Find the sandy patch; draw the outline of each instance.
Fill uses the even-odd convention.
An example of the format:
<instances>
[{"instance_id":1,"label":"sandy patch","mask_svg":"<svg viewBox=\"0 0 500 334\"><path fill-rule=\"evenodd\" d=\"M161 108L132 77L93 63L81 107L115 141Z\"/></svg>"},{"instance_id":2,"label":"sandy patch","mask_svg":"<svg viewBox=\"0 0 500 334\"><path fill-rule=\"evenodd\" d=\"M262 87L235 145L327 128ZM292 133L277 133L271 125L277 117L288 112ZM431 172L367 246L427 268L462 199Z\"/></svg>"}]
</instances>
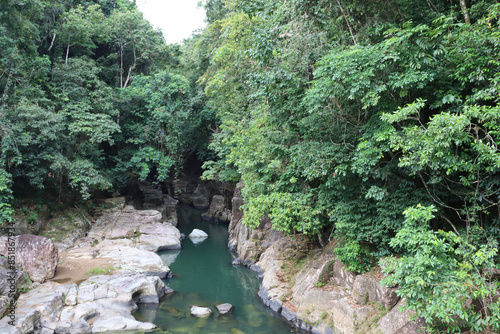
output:
<instances>
[{"instance_id":1,"label":"sandy patch","mask_svg":"<svg viewBox=\"0 0 500 334\"><path fill-rule=\"evenodd\" d=\"M52 281L63 284L69 284L76 283L78 286L81 282L96 274L90 275L86 273L96 268L105 269L113 266L113 262L111 258L104 258L106 257L89 259L88 258L82 259L83 258L77 259L67 256L66 252L59 252L59 262L57 266L55 276L49 281Z\"/></svg>"}]
</instances>

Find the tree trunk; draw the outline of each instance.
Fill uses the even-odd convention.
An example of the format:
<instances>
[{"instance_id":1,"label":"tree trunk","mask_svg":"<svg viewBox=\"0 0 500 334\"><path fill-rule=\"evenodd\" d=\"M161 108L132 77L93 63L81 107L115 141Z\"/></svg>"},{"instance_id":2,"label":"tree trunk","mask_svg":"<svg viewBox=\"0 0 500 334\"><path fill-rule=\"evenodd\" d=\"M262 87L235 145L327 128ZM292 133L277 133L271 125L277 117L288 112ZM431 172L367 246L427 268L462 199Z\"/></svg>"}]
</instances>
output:
<instances>
[{"instance_id":1,"label":"tree trunk","mask_svg":"<svg viewBox=\"0 0 500 334\"><path fill-rule=\"evenodd\" d=\"M461 8L464 18L465 23L467 24L471 24L470 18L465 0L459 0Z\"/></svg>"},{"instance_id":2,"label":"tree trunk","mask_svg":"<svg viewBox=\"0 0 500 334\"><path fill-rule=\"evenodd\" d=\"M120 88L123 88L123 52L124 48L123 43L120 43Z\"/></svg>"},{"instance_id":3,"label":"tree trunk","mask_svg":"<svg viewBox=\"0 0 500 334\"><path fill-rule=\"evenodd\" d=\"M67 48L65 60L65 64L69 63L68 62L68 60L69 54L70 44L68 42Z\"/></svg>"},{"instance_id":4,"label":"tree trunk","mask_svg":"<svg viewBox=\"0 0 500 334\"><path fill-rule=\"evenodd\" d=\"M354 45L357 45L357 40L353 33L353 31L349 22L348 16L344 10L339 0L337 0L337 3L342 13L347 25L352 39L354 43Z\"/></svg>"}]
</instances>

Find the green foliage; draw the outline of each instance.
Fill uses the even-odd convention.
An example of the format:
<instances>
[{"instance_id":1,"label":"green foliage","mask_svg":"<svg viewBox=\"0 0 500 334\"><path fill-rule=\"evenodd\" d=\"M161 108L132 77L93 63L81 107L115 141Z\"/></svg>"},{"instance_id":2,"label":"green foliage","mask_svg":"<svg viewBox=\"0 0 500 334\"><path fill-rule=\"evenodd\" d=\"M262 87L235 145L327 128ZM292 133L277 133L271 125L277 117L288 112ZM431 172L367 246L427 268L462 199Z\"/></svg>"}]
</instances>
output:
<instances>
[{"instance_id":1,"label":"green foliage","mask_svg":"<svg viewBox=\"0 0 500 334\"><path fill-rule=\"evenodd\" d=\"M268 216L273 223L273 228L279 231L282 231L289 234L297 232L307 234L316 234L318 230L321 226L321 222L318 217L320 211L315 211L308 205L309 199L299 194L281 193L272 193L267 196L252 197L249 202L245 204L245 214L243 220L245 224L254 228L259 226L261 217Z\"/></svg>"},{"instance_id":2,"label":"green foliage","mask_svg":"<svg viewBox=\"0 0 500 334\"><path fill-rule=\"evenodd\" d=\"M346 265L348 270L357 273L364 273L370 270L373 263L373 259L372 258L369 251L358 243L350 240L346 244L341 247L334 248L334 252L342 263Z\"/></svg>"},{"instance_id":3,"label":"green foliage","mask_svg":"<svg viewBox=\"0 0 500 334\"><path fill-rule=\"evenodd\" d=\"M110 191L112 186L123 186L134 172L144 177L150 175L161 181L180 172L185 157L207 148L208 124L213 121L213 114L206 106L195 79L172 73L164 68L182 72L179 47L167 47L160 33L152 28L132 2L104 0L96 2L84 0L56 2L31 0L18 2L8 0L0 3L0 80L1 166L6 173L3 192L6 197L2 202L5 219L10 215L9 203L11 190L19 197L41 188L51 197L69 201L87 199L98 190Z\"/></svg>"},{"instance_id":4,"label":"green foliage","mask_svg":"<svg viewBox=\"0 0 500 334\"><path fill-rule=\"evenodd\" d=\"M495 298L499 284L497 280L492 280L492 270L497 267L498 241L489 237L481 227L475 226L459 233L454 231L434 231L427 226L437 210L434 206L426 207L418 206L405 211L405 227L401 229L391 243L395 247L405 250L405 254L400 258L387 258L383 260L384 272L390 275L384 280L385 285L399 285L398 295L406 298L407 308L415 310L417 314L425 319L431 331L452 333L468 328L474 332L491 331L497 332L500 327L499 305Z\"/></svg>"},{"instance_id":5,"label":"green foliage","mask_svg":"<svg viewBox=\"0 0 500 334\"><path fill-rule=\"evenodd\" d=\"M498 131L500 127L498 104L499 82L498 4L492 1L468 2L464 8L457 3L418 3L407 1L390 1L375 4L359 1L229 1L217 10L201 39L215 50L201 81L205 85L210 105L222 123L215 129L210 146L216 156L205 164L205 178L241 179L244 185L244 222L253 228L268 218L275 228L291 234L298 232L317 237L320 243L330 236L346 242L335 253L352 271L368 271L372 260L395 253L408 257L406 272L398 274L407 300L420 294L411 307L425 313L429 323L440 331L452 331L458 327L476 330L496 328L496 304L480 301L494 295L488 270L498 265L493 256L498 241L499 171ZM433 282L421 289L419 275L428 267L442 268L448 278L433 274L425 279ZM462 308L468 299L482 302L482 311L474 313L477 307ZM442 283L437 289L440 298L431 297L432 285ZM432 218L433 229L420 228ZM406 274L415 279L412 284L403 282ZM470 25L462 13L467 11L471 14ZM404 210L422 204L417 211ZM415 277L408 273L415 265ZM416 221L419 227L408 227ZM478 263L472 269L467 263Z\"/></svg>"},{"instance_id":6,"label":"green foliage","mask_svg":"<svg viewBox=\"0 0 500 334\"><path fill-rule=\"evenodd\" d=\"M4 170L5 169L0 169L0 225L7 223L12 221L14 212L11 203L13 199L11 188L12 181L11 179L11 175Z\"/></svg>"},{"instance_id":7,"label":"green foliage","mask_svg":"<svg viewBox=\"0 0 500 334\"><path fill-rule=\"evenodd\" d=\"M105 275L109 274L116 269L116 268L112 266L108 266L103 268L97 267L91 269L87 272L84 274L87 275L91 276L98 275Z\"/></svg>"},{"instance_id":8,"label":"green foliage","mask_svg":"<svg viewBox=\"0 0 500 334\"><path fill-rule=\"evenodd\" d=\"M111 186L110 182L103 176L99 172L95 167L91 161L87 160L80 160L80 159L71 163L70 167L68 172L69 184L72 188L79 191L81 195L81 197L85 200L89 199L93 190L99 189L104 190Z\"/></svg>"}]
</instances>

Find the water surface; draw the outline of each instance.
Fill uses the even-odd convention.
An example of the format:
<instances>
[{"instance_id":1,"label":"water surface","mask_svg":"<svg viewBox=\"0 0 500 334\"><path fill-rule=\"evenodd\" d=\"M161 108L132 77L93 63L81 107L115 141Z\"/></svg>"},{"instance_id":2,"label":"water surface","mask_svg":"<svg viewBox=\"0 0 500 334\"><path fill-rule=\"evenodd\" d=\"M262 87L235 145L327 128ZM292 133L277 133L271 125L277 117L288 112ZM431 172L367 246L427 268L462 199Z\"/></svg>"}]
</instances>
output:
<instances>
[{"instance_id":1,"label":"water surface","mask_svg":"<svg viewBox=\"0 0 500 334\"><path fill-rule=\"evenodd\" d=\"M203 222L200 217L201 212L182 205L179 211L179 230L187 236L195 227L204 231L210 236L197 244L187 237L183 242L181 251L167 251L159 253L174 274L173 278L165 280L166 284L177 292L165 298L160 305L144 305L134 314L138 320L152 322L160 328L151 333L171 333L220 334L224 333L239 334L267 334L296 333L296 329L283 321L281 317L266 307L258 298L256 294L260 283L255 273L244 267L232 267L232 255L227 248L228 235L227 226ZM208 318L197 318L190 315L189 305L210 307L213 312ZM233 313L228 315L219 315L215 306L224 303L229 303L233 305Z\"/></svg>"}]
</instances>

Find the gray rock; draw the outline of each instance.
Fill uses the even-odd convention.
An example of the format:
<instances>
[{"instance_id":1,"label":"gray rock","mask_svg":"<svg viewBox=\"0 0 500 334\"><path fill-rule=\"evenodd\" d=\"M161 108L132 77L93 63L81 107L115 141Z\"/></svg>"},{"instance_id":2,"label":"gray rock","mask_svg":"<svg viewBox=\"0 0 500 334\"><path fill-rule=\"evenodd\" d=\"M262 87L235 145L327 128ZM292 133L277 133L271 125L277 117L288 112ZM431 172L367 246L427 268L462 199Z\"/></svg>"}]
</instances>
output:
<instances>
[{"instance_id":1,"label":"gray rock","mask_svg":"<svg viewBox=\"0 0 500 334\"><path fill-rule=\"evenodd\" d=\"M213 311L209 308L205 307L193 306L191 306L190 311L193 316L200 317L209 317L212 312Z\"/></svg>"},{"instance_id":2,"label":"gray rock","mask_svg":"<svg viewBox=\"0 0 500 334\"><path fill-rule=\"evenodd\" d=\"M232 265L235 266L242 266L243 264L243 260L239 257L238 257L232 261Z\"/></svg>"},{"instance_id":3,"label":"gray rock","mask_svg":"<svg viewBox=\"0 0 500 334\"><path fill-rule=\"evenodd\" d=\"M43 282L48 279L54 277L54 275L58 260L58 252L52 240L44 237L32 235L21 235L10 239L15 239L15 252L16 262L22 266L23 270L30 278L34 282ZM9 246L7 237L0 237L0 255L8 257L8 250Z\"/></svg>"},{"instance_id":4,"label":"gray rock","mask_svg":"<svg viewBox=\"0 0 500 334\"><path fill-rule=\"evenodd\" d=\"M220 195L215 195L212 199L208 211L202 214L202 219L210 221L221 222L229 222L231 219L231 211L227 208L225 204L225 200L224 196Z\"/></svg>"},{"instance_id":5,"label":"gray rock","mask_svg":"<svg viewBox=\"0 0 500 334\"><path fill-rule=\"evenodd\" d=\"M10 299L3 295L0 295L0 318L2 318L10 303Z\"/></svg>"},{"instance_id":6,"label":"gray rock","mask_svg":"<svg viewBox=\"0 0 500 334\"><path fill-rule=\"evenodd\" d=\"M356 303L361 305L365 305L369 302L378 302L382 304L385 308L391 308L396 305L400 298L397 296L395 288L390 288L381 286L379 281L373 278L366 275L358 275L355 279L353 286L353 298Z\"/></svg>"},{"instance_id":7,"label":"gray rock","mask_svg":"<svg viewBox=\"0 0 500 334\"><path fill-rule=\"evenodd\" d=\"M336 285L352 289L355 279L357 275L355 273L348 271L342 263L338 260L336 260L334 266L334 276L333 278L336 284Z\"/></svg>"},{"instance_id":8,"label":"gray rock","mask_svg":"<svg viewBox=\"0 0 500 334\"><path fill-rule=\"evenodd\" d=\"M145 250L149 251L156 252L163 250L178 250L182 248L180 238L177 238L174 236L154 235L146 234L141 234L138 240L139 242L139 248Z\"/></svg>"},{"instance_id":9,"label":"gray rock","mask_svg":"<svg viewBox=\"0 0 500 334\"><path fill-rule=\"evenodd\" d=\"M93 323L92 328L92 333L96 333L112 331L127 330L136 330L147 331L156 328L156 324L140 322L134 319L134 317L129 312L125 310L115 309L108 309L106 310L102 310L97 320Z\"/></svg>"},{"instance_id":10,"label":"gray rock","mask_svg":"<svg viewBox=\"0 0 500 334\"><path fill-rule=\"evenodd\" d=\"M200 183L194 192L191 198L191 201L194 207L198 209L205 209L209 207L211 194L210 187L209 185L205 183Z\"/></svg>"},{"instance_id":11,"label":"gray rock","mask_svg":"<svg viewBox=\"0 0 500 334\"><path fill-rule=\"evenodd\" d=\"M258 296L262 299L263 303L275 312L280 313L282 312L282 304L283 304L281 300L274 298L271 297L268 290L264 287L261 285L258 292Z\"/></svg>"},{"instance_id":12,"label":"gray rock","mask_svg":"<svg viewBox=\"0 0 500 334\"><path fill-rule=\"evenodd\" d=\"M181 234L177 228L170 224L154 224L152 225L145 225L140 227L139 248L155 252L162 250L177 249L181 249Z\"/></svg>"},{"instance_id":13,"label":"gray rock","mask_svg":"<svg viewBox=\"0 0 500 334\"><path fill-rule=\"evenodd\" d=\"M224 315L229 313L232 312L233 308L233 306L232 305L228 303L224 303L216 306L218 310L220 315Z\"/></svg>"},{"instance_id":14,"label":"gray rock","mask_svg":"<svg viewBox=\"0 0 500 334\"><path fill-rule=\"evenodd\" d=\"M193 229L193 230L189 235L188 237L192 239L201 238L207 238L208 236L208 234L201 230L197 229Z\"/></svg>"},{"instance_id":15,"label":"gray rock","mask_svg":"<svg viewBox=\"0 0 500 334\"><path fill-rule=\"evenodd\" d=\"M379 329L385 334L406 334L421 333L425 333L425 322L421 319L410 321L410 318L415 314L410 310L406 310L402 311L401 308L405 305L405 301L401 300L395 307L378 321Z\"/></svg>"},{"instance_id":16,"label":"gray rock","mask_svg":"<svg viewBox=\"0 0 500 334\"><path fill-rule=\"evenodd\" d=\"M5 295L6 297L10 293L15 293L16 290L25 283L27 278L26 274L22 270L20 265L15 265L15 273L9 265L7 258L0 258L0 295Z\"/></svg>"}]
</instances>

